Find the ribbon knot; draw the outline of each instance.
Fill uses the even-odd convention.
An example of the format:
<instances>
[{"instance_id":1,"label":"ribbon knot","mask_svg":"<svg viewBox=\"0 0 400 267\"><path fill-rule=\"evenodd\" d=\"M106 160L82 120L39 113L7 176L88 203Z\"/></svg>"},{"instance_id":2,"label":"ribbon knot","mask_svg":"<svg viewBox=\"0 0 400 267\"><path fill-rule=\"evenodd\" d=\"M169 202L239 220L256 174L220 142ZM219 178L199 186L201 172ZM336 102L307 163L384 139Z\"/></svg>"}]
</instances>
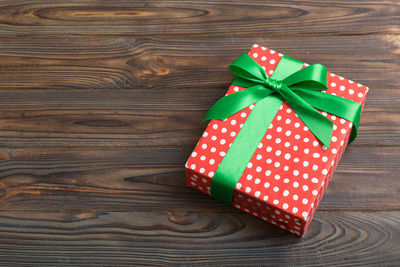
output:
<instances>
[{"instance_id":1,"label":"ribbon knot","mask_svg":"<svg viewBox=\"0 0 400 267\"><path fill-rule=\"evenodd\" d=\"M278 93L279 93L282 88L283 82L280 80L273 79L269 78L268 77L265 81L265 86L266 84L267 88L271 89Z\"/></svg>"}]
</instances>

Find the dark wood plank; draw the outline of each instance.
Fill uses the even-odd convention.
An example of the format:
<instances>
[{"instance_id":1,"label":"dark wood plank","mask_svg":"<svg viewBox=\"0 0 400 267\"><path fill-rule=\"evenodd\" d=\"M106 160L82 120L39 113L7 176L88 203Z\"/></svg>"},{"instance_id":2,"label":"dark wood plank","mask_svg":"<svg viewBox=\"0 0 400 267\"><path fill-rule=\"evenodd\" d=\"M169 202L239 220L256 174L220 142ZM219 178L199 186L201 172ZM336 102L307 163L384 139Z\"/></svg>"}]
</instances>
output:
<instances>
[{"instance_id":1,"label":"dark wood plank","mask_svg":"<svg viewBox=\"0 0 400 267\"><path fill-rule=\"evenodd\" d=\"M217 210L222 211L229 208L233 214L239 211L216 201L186 186L183 166L191 150L189 149L169 148L147 149L143 149L81 150L42 150L10 149L1 151L2 164L0 166L1 211L30 210L97 211L97 212L138 210L157 211L168 209L177 211L206 210ZM393 150L389 147L354 147L347 149L318 210L354 210L358 211L393 210L400 210L400 181L398 177L400 162L400 149Z\"/></svg>"},{"instance_id":2,"label":"dark wood plank","mask_svg":"<svg viewBox=\"0 0 400 267\"><path fill-rule=\"evenodd\" d=\"M351 1L341 0L337 1L319 0L297 1L292 0L280 1L178 1L101 1L91 0L81 1L77 0L69 1L34 1L18 0L2 2L0 6L1 27L0 34L5 35L51 35L84 34L111 35L115 34L152 35L158 34L181 35L255 36L276 35L318 35L399 34L399 6L397 0L377 1Z\"/></svg>"},{"instance_id":3,"label":"dark wood plank","mask_svg":"<svg viewBox=\"0 0 400 267\"><path fill-rule=\"evenodd\" d=\"M197 91L225 88L233 77L227 67L242 53L248 51L254 43L258 43L308 63L320 63L326 65L331 72L364 84L374 90L398 88L400 81L400 39L399 35L363 35L361 36L316 36L311 38L307 36L251 37L177 37L173 36L139 37L118 36L96 37L67 36L47 38L43 37L0 37L0 90L19 89L41 90L46 89L62 89L66 90L77 89L146 89L156 92L174 89Z\"/></svg>"},{"instance_id":4,"label":"dark wood plank","mask_svg":"<svg viewBox=\"0 0 400 267\"><path fill-rule=\"evenodd\" d=\"M223 95L226 90L226 86L214 89L190 90L172 89L156 91L152 89L118 90L49 90L7 91L1 92L0 103L0 148L16 149L41 147L41 149L58 147L63 148L141 148L177 147L184 148L188 151L194 147L206 124L201 124L201 120L214 102ZM400 92L396 90L379 88L370 90L362 120L358 137L352 146L390 146L393 150L400 147Z\"/></svg>"},{"instance_id":5,"label":"dark wood plank","mask_svg":"<svg viewBox=\"0 0 400 267\"><path fill-rule=\"evenodd\" d=\"M12 266L16 264L56 265L103 266L137 265L144 264L155 266L193 263L204 266L232 265L244 262L248 265L301 266L344 265L378 265L394 266L400 261L400 234L399 230L400 212L371 212L367 213L351 212L322 212L317 214L309 231L303 239L298 238L247 214L233 214L229 212L171 212L167 210L163 212L106 212L102 213L84 212L69 213L65 212L0 212L0 259L2 264Z\"/></svg>"}]
</instances>

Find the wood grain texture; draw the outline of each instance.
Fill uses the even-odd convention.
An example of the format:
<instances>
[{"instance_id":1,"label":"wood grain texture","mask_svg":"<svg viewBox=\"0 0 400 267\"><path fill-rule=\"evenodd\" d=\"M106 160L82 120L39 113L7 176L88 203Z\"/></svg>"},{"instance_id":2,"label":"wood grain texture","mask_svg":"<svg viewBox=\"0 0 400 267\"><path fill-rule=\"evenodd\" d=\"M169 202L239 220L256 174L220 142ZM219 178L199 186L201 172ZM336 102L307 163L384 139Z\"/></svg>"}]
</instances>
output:
<instances>
[{"instance_id":1,"label":"wood grain texture","mask_svg":"<svg viewBox=\"0 0 400 267\"><path fill-rule=\"evenodd\" d=\"M212 266L230 265L269 266L400 266L400 3L395 0L375 1L367 0L203 1L97 1L34 1L0 1L0 266L175 266L179 265ZM347 149L305 237L298 238L232 207L227 206L185 186L184 164L205 126L200 121L212 104L224 94L233 77L226 67L240 54L247 51L253 43L258 43L306 62L324 64L332 72L370 87L357 139Z\"/></svg>"}]
</instances>

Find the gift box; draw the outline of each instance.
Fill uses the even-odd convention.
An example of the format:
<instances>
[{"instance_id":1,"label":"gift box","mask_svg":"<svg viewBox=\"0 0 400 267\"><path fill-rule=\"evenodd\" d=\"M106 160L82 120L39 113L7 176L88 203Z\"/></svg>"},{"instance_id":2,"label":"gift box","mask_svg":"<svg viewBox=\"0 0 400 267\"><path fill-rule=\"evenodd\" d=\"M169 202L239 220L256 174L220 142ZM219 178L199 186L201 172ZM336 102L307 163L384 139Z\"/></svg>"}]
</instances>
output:
<instances>
[{"instance_id":1,"label":"gift box","mask_svg":"<svg viewBox=\"0 0 400 267\"><path fill-rule=\"evenodd\" d=\"M261 141L257 140L257 146L251 153L250 160L244 163L245 168L236 179L230 196L231 204L237 208L260 218L299 236L304 235L352 134L353 123L346 119L322 110L316 109L323 116L333 123L329 146L324 146L314 133L319 129L311 131L295 111L300 109L290 104L283 99L266 130L262 135ZM187 185L207 195L212 195L213 186L217 189L217 185L212 185L214 176L222 162L255 108L256 103L248 106L224 119L212 119L208 125L185 165ZM368 88L360 84L331 73L327 72L325 81L328 88L321 93L337 96L353 101L362 107L366 98ZM280 53L258 45L254 45L248 55L271 77L284 56ZM248 89L234 83L229 87L226 96ZM275 90L281 86L274 79L274 84L265 83ZM301 62L301 70L309 65ZM241 150L234 151L242 151L248 149L242 146ZM230 155L233 159L237 155Z\"/></svg>"}]
</instances>

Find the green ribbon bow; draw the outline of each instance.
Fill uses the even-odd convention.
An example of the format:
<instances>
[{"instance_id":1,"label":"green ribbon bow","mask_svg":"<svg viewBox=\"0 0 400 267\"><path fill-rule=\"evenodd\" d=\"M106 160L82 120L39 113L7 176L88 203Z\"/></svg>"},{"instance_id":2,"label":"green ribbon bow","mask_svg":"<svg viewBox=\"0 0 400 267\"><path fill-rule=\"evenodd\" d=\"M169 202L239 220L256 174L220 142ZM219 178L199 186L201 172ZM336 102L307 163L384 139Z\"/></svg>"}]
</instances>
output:
<instances>
[{"instance_id":1,"label":"green ribbon bow","mask_svg":"<svg viewBox=\"0 0 400 267\"><path fill-rule=\"evenodd\" d=\"M213 119L223 120L249 106L255 103L255 105L214 175L211 184L211 196L231 205L235 186L266 132L282 103L286 101L303 122L322 144L329 148L333 129L333 123L315 109L319 109L343 118L353 123L350 142L356 138L362 107L359 103L340 97L322 92L327 89L327 71L325 66L316 64L303 68L304 63L284 55L270 78L268 77L263 68L247 54L243 54L228 67L236 76L232 84L248 88L241 91L225 96L216 102L207 113L203 121Z\"/></svg>"}]
</instances>

